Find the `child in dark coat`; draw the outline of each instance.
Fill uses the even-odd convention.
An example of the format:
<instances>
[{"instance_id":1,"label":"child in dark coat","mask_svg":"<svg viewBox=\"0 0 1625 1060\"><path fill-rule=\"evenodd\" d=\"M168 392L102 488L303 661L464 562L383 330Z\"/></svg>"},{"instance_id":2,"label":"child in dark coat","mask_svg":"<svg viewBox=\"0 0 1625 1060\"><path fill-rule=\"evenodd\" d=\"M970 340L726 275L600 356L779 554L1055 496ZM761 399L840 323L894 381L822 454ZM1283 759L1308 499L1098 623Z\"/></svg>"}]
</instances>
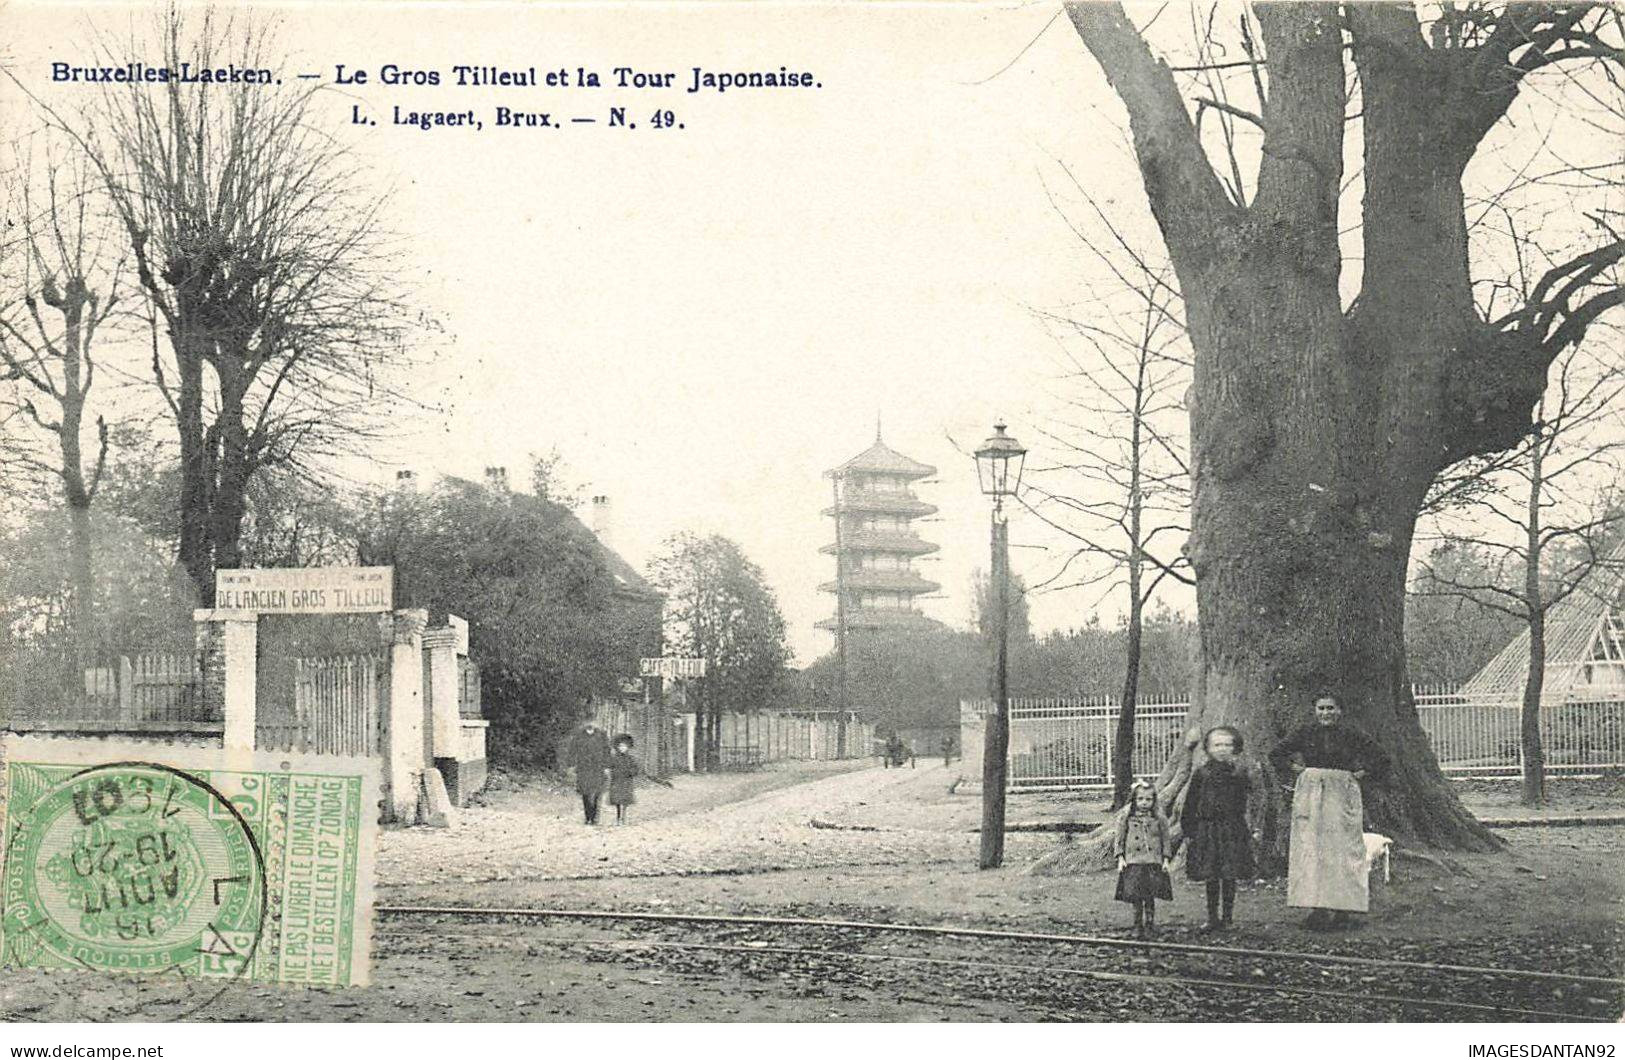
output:
<instances>
[{"instance_id":1,"label":"child in dark coat","mask_svg":"<svg viewBox=\"0 0 1625 1060\"><path fill-rule=\"evenodd\" d=\"M1257 874L1252 844L1260 838L1253 814L1255 784L1250 774L1237 763L1235 756L1244 748L1241 732L1230 726L1217 726L1207 732L1202 743L1209 759L1192 774L1181 815L1182 842L1187 846L1187 876L1192 880L1206 882L1207 919L1201 930L1212 931L1231 926L1237 879L1254 879Z\"/></svg>"},{"instance_id":2,"label":"child in dark coat","mask_svg":"<svg viewBox=\"0 0 1625 1060\"><path fill-rule=\"evenodd\" d=\"M635 802L635 781L642 771L637 759L630 753L635 742L630 734L620 734L615 738L609 764L609 801L616 809L616 824L625 824L627 808ZM649 777L656 782L671 788L670 783L655 777Z\"/></svg>"},{"instance_id":3,"label":"child in dark coat","mask_svg":"<svg viewBox=\"0 0 1625 1060\"><path fill-rule=\"evenodd\" d=\"M1143 939L1151 937L1155 929L1155 902L1157 898L1171 899L1172 895L1168 870L1173 851L1170 840L1169 825L1159 806L1154 786L1143 781L1132 786L1130 802L1119 815L1113 847L1119 870L1115 899L1133 904L1136 936Z\"/></svg>"}]
</instances>

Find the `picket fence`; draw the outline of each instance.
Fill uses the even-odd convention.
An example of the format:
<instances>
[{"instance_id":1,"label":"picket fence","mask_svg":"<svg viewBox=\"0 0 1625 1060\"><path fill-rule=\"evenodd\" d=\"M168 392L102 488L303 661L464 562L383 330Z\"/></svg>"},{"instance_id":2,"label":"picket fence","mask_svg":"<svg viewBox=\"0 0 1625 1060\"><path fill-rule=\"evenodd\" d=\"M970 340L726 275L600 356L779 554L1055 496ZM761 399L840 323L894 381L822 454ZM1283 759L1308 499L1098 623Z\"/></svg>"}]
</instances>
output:
<instances>
[{"instance_id":1,"label":"picket fence","mask_svg":"<svg viewBox=\"0 0 1625 1060\"><path fill-rule=\"evenodd\" d=\"M263 749L303 753L370 756L381 752L381 691L384 659L381 653L373 652L310 658L294 658L291 712L269 701L256 718L256 745Z\"/></svg>"},{"instance_id":2,"label":"picket fence","mask_svg":"<svg viewBox=\"0 0 1625 1060\"><path fill-rule=\"evenodd\" d=\"M195 651L162 651L102 656L85 665L70 653L25 653L8 661L6 721L19 726L124 725L174 725L222 720L207 709L201 689L201 659Z\"/></svg>"},{"instance_id":3,"label":"picket fence","mask_svg":"<svg viewBox=\"0 0 1625 1060\"><path fill-rule=\"evenodd\" d=\"M802 760L832 760L840 757L838 724L834 719L765 712L741 712L722 715L720 740L721 766L726 769L754 768L772 762ZM662 704L625 701L596 701L592 708L596 724L610 734L628 733L634 737L634 753L648 767L666 773L691 770L689 727L693 715L672 714ZM874 753L874 726L855 720L847 725L846 758L862 758Z\"/></svg>"},{"instance_id":4,"label":"picket fence","mask_svg":"<svg viewBox=\"0 0 1625 1060\"><path fill-rule=\"evenodd\" d=\"M776 761L832 760L843 757L848 759L866 757L874 753L874 726L865 722L849 719L846 728L846 743L844 756L840 744L840 726L835 718L759 712L723 715L722 738L723 763L755 764Z\"/></svg>"}]
</instances>

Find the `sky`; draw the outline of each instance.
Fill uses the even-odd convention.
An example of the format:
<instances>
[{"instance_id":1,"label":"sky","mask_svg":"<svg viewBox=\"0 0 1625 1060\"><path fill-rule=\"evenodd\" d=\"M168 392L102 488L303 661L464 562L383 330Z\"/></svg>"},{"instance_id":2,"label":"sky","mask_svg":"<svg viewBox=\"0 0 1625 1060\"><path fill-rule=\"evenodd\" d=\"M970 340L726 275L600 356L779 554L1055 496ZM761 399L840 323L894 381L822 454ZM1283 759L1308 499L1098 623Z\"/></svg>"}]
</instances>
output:
<instances>
[{"instance_id":1,"label":"sky","mask_svg":"<svg viewBox=\"0 0 1625 1060\"><path fill-rule=\"evenodd\" d=\"M611 498L614 547L642 569L674 532L721 533L737 540L776 591L800 663L829 650L831 638L813 627L834 605L816 586L832 577L826 471L868 447L879 424L888 446L939 469L917 491L942 511L919 530L942 547L920 570L943 586L922 608L949 624L969 621L972 571L987 567L988 513L969 454L1002 417L1040 468L1061 458L1045 441L1066 393L1056 335L1043 312L1090 305L1101 274L1073 230L1085 190L1138 242L1157 245L1114 95L1055 4L708 5L701 4L252 4L254 13L277 20L284 78L313 73L323 86L315 112L366 166L362 198L390 196L383 218L399 238L403 279L447 334L406 384L426 410L400 417L396 437L350 475L389 484L399 469L476 478L490 465L522 484L533 455L556 450L581 493ZM90 36L123 40L158 7L12 1L2 12L12 70L39 96L70 105L85 88L50 83L51 63L91 64ZM1064 538L1021 512L1012 520L1013 570L1035 584L1054 574L1071 549ZM1082 590L1039 593L1029 601L1037 630L1115 619L1122 601ZM455 87L455 65L599 73L604 87ZM818 87L688 92L692 69L779 71L810 71ZM475 110L489 127L424 130L393 122L395 111ZM495 128L496 106L547 114L564 129ZM676 74L671 89L618 88L614 68ZM1492 149L1481 164L1487 182L1518 172L1526 156ZM438 87L381 84L389 66L440 74ZM1351 125L1348 198L1359 202L1358 145ZM1177 5L1154 32L1189 35ZM339 65L369 72L368 83L337 84ZM623 107L636 129L609 127L610 108ZM1348 226L1350 261L1358 256L1358 226ZM0 89L0 111L22 102ZM1177 588L1167 602L1194 609Z\"/></svg>"},{"instance_id":2,"label":"sky","mask_svg":"<svg viewBox=\"0 0 1625 1060\"><path fill-rule=\"evenodd\" d=\"M395 191L388 215L421 299L450 335L409 387L431 410L402 419L399 437L356 475L388 483L397 469L475 477L497 465L522 482L532 453L560 452L570 480L612 500L614 546L641 568L674 532L721 533L738 540L777 594L801 663L829 649L829 635L812 628L834 605L816 586L832 577L826 471L869 446L879 424L888 446L940 469L918 492L943 511L920 530L943 548L920 569L944 588L921 606L948 623L967 622L972 571L986 566L988 512L969 453L1002 417L1015 433L1043 402L1055 370L1054 339L1034 311L1069 301L1076 286L1074 237L1050 200L1062 157L1079 167L1120 146L1120 134L1086 98L1104 99L1094 66L1053 6L682 6L401 5L270 7L289 57L281 76L318 72L327 86L317 112L359 152L379 190ZM50 63L89 64L85 30L124 36L150 8L15 3L6 12L18 76L48 99L71 101L82 89L50 83ZM594 71L611 83L615 66L677 73L673 90L466 88L451 85L455 64ZM474 109L489 122L496 105L602 120L559 130L395 127L392 109ZM821 88L687 93L692 68L775 71L781 66L813 72ZM1078 623L1086 602L1058 596L1033 602L1039 627ZM441 72L440 87L379 85L384 65ZM1036 579L1050 552L1017 547L1014 568ZM369 84L335 85L337 65L370 71ZM604 127L609 106L624 106L637 130ZM655 130L647 122L668 109L684 128ZM351 124L357 104L379 125Z\"/></svg>"}]
</instances>

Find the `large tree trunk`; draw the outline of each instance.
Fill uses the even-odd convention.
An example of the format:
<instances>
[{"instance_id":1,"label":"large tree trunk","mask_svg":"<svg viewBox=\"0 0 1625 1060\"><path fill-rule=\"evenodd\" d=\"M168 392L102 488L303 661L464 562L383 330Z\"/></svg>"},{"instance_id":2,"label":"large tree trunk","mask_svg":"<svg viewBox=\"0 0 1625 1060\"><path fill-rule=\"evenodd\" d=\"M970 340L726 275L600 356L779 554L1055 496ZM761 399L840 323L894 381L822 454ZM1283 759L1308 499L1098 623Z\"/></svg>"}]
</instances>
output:
<instances>
[{"instance_id":1,"label":"large tree trunk","mask_svg":"<svg viewBox=\"0 0 1625 1060\"><path fill-rule=\"evenodd\" d=\"M65 393L62 399L61 448L64 491L70 526L69 549L70 621L75 647L83 666L89 666L98 646L92 557L91 492L86 485L80 439L83 422L84 393L80 388L79 372L76 363L67 364Z\"/></svg>"},{"instance_id":2,"label":"large tree trunk","mask_svg":"<svg viewBox=\"0 0 1625 1060\"><path fill-rule=\"evenodd\" d=\"M99 646L92 559L92 504L106 456L107 442L105 422L99 422L100 445L88 482L81 438L94 365L89 348L98 323L96 298L81 275L70 275L60 289L48 284L44 301L61 311L64 325L60 345L62 379L58 398L61 410L59 430L60 470L70 526L69 551L70 627L81 666L90 666Z\"/></svg>"},{"instance_id":3,"label":"large tree trunk","mask_svg":"<svg viewBox=\"0 0 1625 1060\"><path fill-rule=\"evenodd\" d=\"M224 380L222 406L216 420L216 430L220 439L212 505L209 515L209 533L215 569L241 567L241 542L242 526L246 511L246 491L255 467L243 423L244 407L239 383L227 384Z\"/></svg>"},{"instance_id":4,"label":"large tree trunk","mask_svg":"<svg viewBox=\"0 0 1625 1060\"><path fill-rule=\"evenodd\" d=\"M1193 506L1188 552L1196 577L1202 652L1191 726L1236 725L1260 760L1281 737L1309 719L1314 696L1336 694L1350 722L1378 740L1394 759L1390 783L1373 792L1366 811L1375 829L1415 842L1446 848L1493 849L1499 844L1461 805L1433 758L1408 688L1402 630L1406 566L1419 507L1438 472L1468 455L1505 449L1527 430L1550 357L1524 337L1492 334L1479 318L1471 298L1461 174L1483 132L1516 92L1485 92L1472 65L1424 46L1412 10L1399 6L1302 3L1255 7L1268 58L1269 93L1260 118L1266 135L1252 203L1231 202L1205 157L1177 85L1116 4L1069 4L1067 13L1125 104L1148 198L1179 277L1196 364L1191 399ZM1353 34L1363 102L1364 268L1360 297L1344 311L1338 210L1345 118L1344 26ZM1185 759L1164 769L1164 793L1177 795L1191 764Z\"/></svg>"},{"instance_id":5,"label":"large tree trunk","mask_svg":"<svg viewBox=\"0 0 1625 1060\"><path fill-rule=\"evenodd\" d=\"M73 603L71 614L75 646L83 664L88 666L100 647L95 606L92 549L92 516L89 502L82 505L70 505L68 510L70 523L70 584Z\"/></svg>"},{"instance_id":6,"label":"large tree trunk","mask_svg":"<svg viewBox=\"0 0 1625 1060\"><path fill-rule=\"evenodd\" d=\"M199 341L184 333L174 341L178 372L176 422L180 454L180 517L178 559L192 581L200 607L212 607L214 599L214 565L209 533L209 513L212 507L212 489L203 411L203 359Z\"/></svg>"},{"instance_id":7,"label":"large tree trunk","mask_svg":"<svg viewBox=\"0 0 1625 1060\"><path fill-rule=\"evenodd\" d=\"M1429 106L1423 91L1406 100L1367 88L1366 238L1386 270L1366 277L1368 298L1345 326L1340 296L1337 198L1341 176L1342 82L1339 33L1329 11L1275 9L1263 21L1274 85L1264 120L1299 147L1300 157L1267 162L1247 221L1224 229L1235 241L1220 248L1228 281L1205 274L1185 286L1198 356L1192 414L1194 464L1191 557L1197 580L1204 694L1191 713L1196 728L1235 724L1261 753L1308 719L1315 696L1336 694L1349 722L1376 738L1394 759L1390 782L1373 792L1366 813L1379 831L1436 846L1490 848L1495 841L1463 808L1434 761L1407 685L1403 633L1405 575L1417 510L1440 465L1427 402L1441 399L1439 379L1416 379L1432 366L1412 351L1462 345L1461 322L1472 305L1461 265L1466 256L1458 171L1440 173L1411 139L1421 113L1373 123L1372 109ZM1427 237L1414 270L1400 270L1380 243L1391 237L1414 243L1418 230ZM1404 214L1404 230L1379 219Z\"/></svg>"},{"instance_id":8,"label":"large tree trunk","mask_svg":"<svg viewBox=\"0 0 1625 1060\"><path fill-rule=\"evenodd\" d=\"M1249 490L1232 504L1208 507L1198 524L1204 547L1198 584L1204 689L1190 716L1193 727L1204 731L1218 724L1236 725L1260 756L1306 720L1315 696L1336 694L1349 722L1373 736L1393 758L1389 784L1372 790L1365 810L1375 830L1434 846L1487 849L1496 844L1464 809L1437 766L1419 722L1405 674L1402 623L1406 549L1402 546L1373 548L1360 528L1334 525L1284 535L1272 527L1291 516Z\"/></svg>"}]
</instances>

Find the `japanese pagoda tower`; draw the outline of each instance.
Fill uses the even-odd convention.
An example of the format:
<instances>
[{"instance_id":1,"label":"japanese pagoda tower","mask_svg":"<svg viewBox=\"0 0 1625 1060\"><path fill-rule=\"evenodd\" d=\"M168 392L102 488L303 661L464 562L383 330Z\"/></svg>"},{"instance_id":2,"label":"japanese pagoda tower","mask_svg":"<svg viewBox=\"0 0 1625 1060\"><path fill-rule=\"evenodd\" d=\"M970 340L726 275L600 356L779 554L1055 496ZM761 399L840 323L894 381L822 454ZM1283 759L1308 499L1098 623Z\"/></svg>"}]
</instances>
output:
<instances>
[{"instance_id":1,"label":"japanese pagoda tower","mask_svg":"<svg viewBox=\"0 0 1625 1060\"><path fill-rule=\"evenodd\" d=\"M882 442L878 426L873 446L825 474L833 483L833 505L821 514L835 519L835 541L820 550L836 558L836 579L820 585L820 590L837 595L836 614L815 624L836 633L920 627L932 621L917 609L916 599L941 587L919 575L913 567L915 558L936 551L938 546L922 539L912 526L915 519L935 513L938 509L914 496L912 483L935 474L936 469L895 452Z\"/></svg>"}]
</instances>

